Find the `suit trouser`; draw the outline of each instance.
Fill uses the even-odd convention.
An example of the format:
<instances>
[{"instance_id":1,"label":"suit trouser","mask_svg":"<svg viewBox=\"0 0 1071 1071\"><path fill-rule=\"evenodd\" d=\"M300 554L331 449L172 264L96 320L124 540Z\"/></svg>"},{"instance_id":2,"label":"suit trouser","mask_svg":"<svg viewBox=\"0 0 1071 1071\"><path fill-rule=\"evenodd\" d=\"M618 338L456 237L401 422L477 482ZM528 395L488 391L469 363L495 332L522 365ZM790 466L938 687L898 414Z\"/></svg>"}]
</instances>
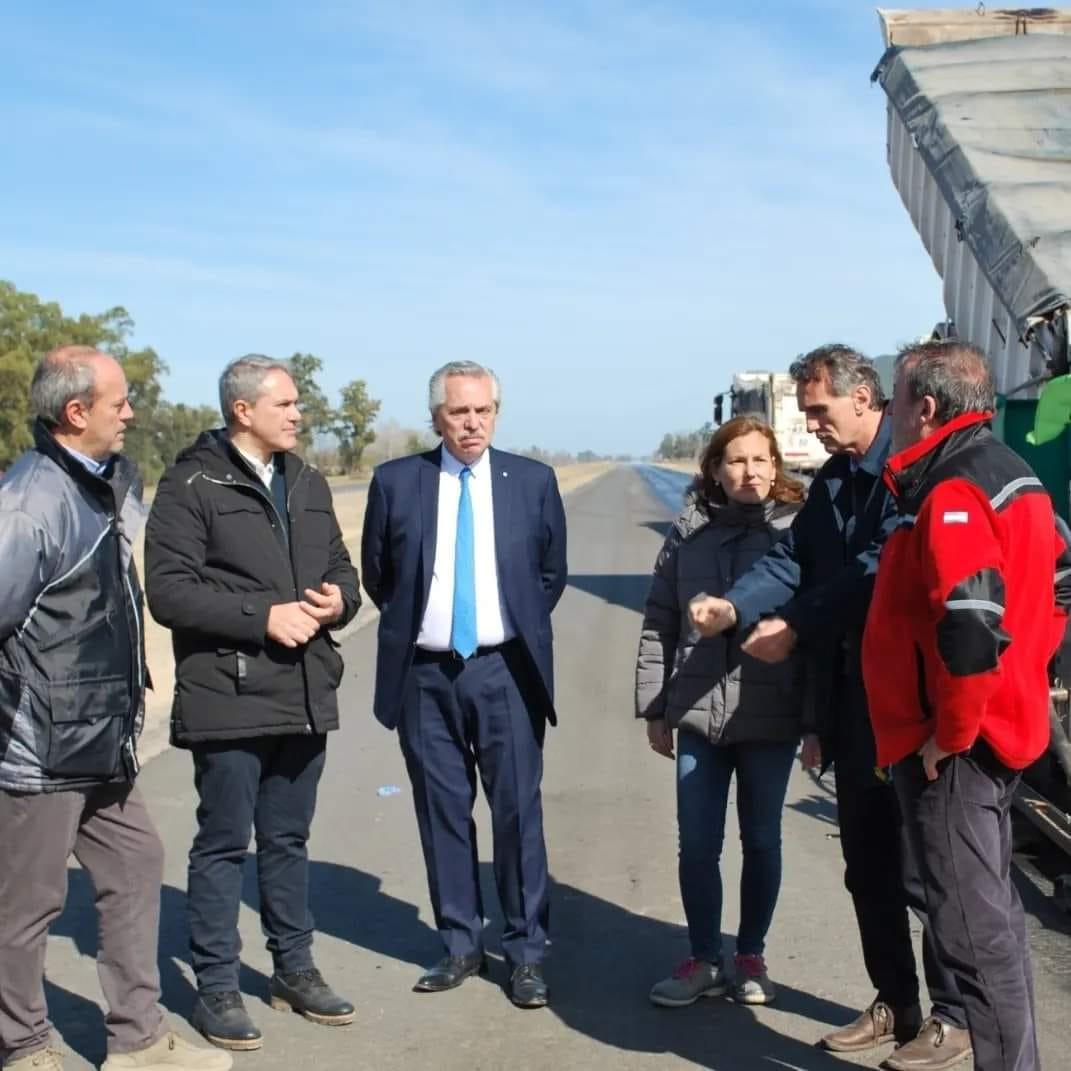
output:
<instances>
[{"instance_id":1,"label":"suit trouser","mask_svg":"<svg viewBox=\"0 0 1071 1071\"><path fill-rule=\"evenodd\" d=\"M130 784L98 786L90 789L28 794L0 791L0 1053L9 1063L47 1045L50 1033L44 989L44 967L49 926L60 916L66 899L68 858L73 852L94 886L98 928L97 972L108 1009L105 1019L109 1053L140 1051L160 1039L169 1029L159 1007L158 936L164 849L138 790Z\"/></svg>"},{"instance_id":2,"label":"suit trouser","mask_svg":"<svg viewBox=\"0 0 1071 1071\"><path fill-rule=\"evenodd\" d=\"M547 860L543 832L541 796L543 717L531 714L524 697L532 676L520 645L515 642L463 662L453 656L419 652L409 675L398 734L411 782L436 925L449 955L469 955L482 950L484 913L480 887L475 824L472 815L479 774L492 815L494 873L505 922L501 949L511 965L540 962L544 957L549 911Z\"/></svg>"},{"instance_id":3,"label":"suit trouser","mask_svg":"<svg viewBox=\"0 0 1071 1071\"><path fill-rule=\"evenodd\" d=\"M238 930L243 871L251 835L255 830L261 922L277 973L290 973L312 968L313 921L308 904L308 841L319 781L325 764L325 735L306 734L262 737L193 746L195 785L199 795L198 828L189 856L188 887L192 963L200 993L234 991L239 989L241 939Z\"/></svg>"},{"instance_id":4,"label":"suit trouser","mask_svg":"<svg viewBox=\"0 0 1071 1071\"><path fill-rule=\"evenodd\" d=\"M950 1025L963 1028L968 1024L955 977L938 956L922 883L907 841L907 834L894 788L874 775L837 776L837 797L841 844L845 865L845 884L852 898L860 934L864 963L878 998L896 1009L919 1003L919 982L910 931L908 911L909 907L923 925L923 964L933 1015Z\"/></svg>"},{"instance_id":5,"label":"suit trouser","mask_svg":"<svg viewBox=\"0 0 1071 1071\"><path fill-rule=\"evenodd\" d=\"M1010 875L1012 847L1010 808L1020 775L1002 764L981 741L968 754L954 755L940 764L938 780L928 782L919 757L909 756L894 767L894 780L921 877L937 949L953 972L964 1002L977 1071L1035 1071L1040 1067L1035 1028L1032 976L1023 907Z\"/></svg>"}]
</instances>

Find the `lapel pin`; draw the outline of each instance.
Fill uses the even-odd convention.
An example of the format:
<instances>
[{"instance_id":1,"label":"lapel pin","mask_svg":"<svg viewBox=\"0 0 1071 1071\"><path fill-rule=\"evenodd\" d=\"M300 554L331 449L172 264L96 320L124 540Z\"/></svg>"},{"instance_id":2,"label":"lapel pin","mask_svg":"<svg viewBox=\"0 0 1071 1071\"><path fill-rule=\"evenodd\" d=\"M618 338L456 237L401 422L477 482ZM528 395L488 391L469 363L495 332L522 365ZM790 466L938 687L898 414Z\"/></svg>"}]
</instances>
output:
<instances>
[{"instance_id":1,"label":"lapel pin","mask_svg":"<svg viewBox=\"0 0 1071 1071\"><path fill-rule=\"evenodd\" d=\"M508 476L508 472L504 469L501 474L503 478L509 477Z\"/></svg>"}]
</instances>

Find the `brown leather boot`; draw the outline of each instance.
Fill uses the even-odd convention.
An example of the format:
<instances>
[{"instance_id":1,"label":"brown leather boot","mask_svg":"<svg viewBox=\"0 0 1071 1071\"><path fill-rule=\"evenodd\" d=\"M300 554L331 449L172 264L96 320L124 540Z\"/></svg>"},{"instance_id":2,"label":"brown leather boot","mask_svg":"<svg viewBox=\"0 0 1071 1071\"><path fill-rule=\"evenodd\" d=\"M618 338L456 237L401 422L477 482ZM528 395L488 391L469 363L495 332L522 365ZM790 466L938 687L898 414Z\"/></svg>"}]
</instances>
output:
<instances>
[{"instance_id":1,"label":"brown leather boot","mask_svg":"<svg viewBox=\"0 0 1071 1071\"><path fill-rule=\"evenodd\" d=\"M905 1042L917 1036L921 1022L921 1012L918 1004L896 1009L882 1001L876 1000L851 1023L823 1037L819 1045L829 1050L839 1052L852 1052L865 1051L896 1041Z\"/></svg>"},{"instance_id":2,"label":"brown leather boot","mask_svg":"<svg viewBox=\"0 0 1071 1071\"><path fill-rule=\"evenodd\" d=\"M885 1062L883 1066L894 1071L944 1071L971 1057L972 1049L968 1030L952 1026L932 1017L925 1020L916 1038L900 1046Z\"/></svg>"}]
</instances>

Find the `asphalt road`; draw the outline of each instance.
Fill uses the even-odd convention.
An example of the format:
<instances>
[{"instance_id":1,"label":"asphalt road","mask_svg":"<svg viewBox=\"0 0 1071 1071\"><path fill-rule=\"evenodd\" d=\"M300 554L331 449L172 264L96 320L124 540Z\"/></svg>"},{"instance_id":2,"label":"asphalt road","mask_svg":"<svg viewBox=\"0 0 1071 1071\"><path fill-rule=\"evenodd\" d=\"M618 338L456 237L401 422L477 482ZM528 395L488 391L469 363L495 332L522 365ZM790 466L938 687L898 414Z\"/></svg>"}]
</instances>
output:
<instances>
[{"instance_id":1,"label":"asphalt road","mask_svg":"<svg viewBox=\"0 0 1071 1071\"><path fill-rule=\"evenodd\" d=\"M677 887L672 765L650 752L632 715L632 677L641 607L652 563L685 476L658 474L650 484L640 468L620 467L567 497L572 578L555 618L560 726L548 733L544 801L553 886L552 941L546 968L553 1001L546 1011L520 1012L505 999L497 939L500 927L486 846L483 857L492 973L447 994L417 995L409 990L422 968L441 954L430 916L411 798L396 741L369 714L375 628L360 629L345 642L347 671L341 696L344 728L332 737L311 847L317 962L330 982L359 1007L353 1027L331 1029L269 1010L266 1000L270 963L259 928L253 860L249 860L241 927L245 944L242 989L266 1040L260 1053L236 1054L236 1068L377 1068L501 1069L701 1067L725 1071L877 1065L884 1053L848 1060L816 1051L812 1042L831 1026L846 1022L871 999L842 880L834 807L829 788L795 772L784 821L785 883L766 955L780 995L772 1008L747 1009L719 999L681 1010L655 1009L645 998L650 985L688 954ZM161 933L162 1000L183 1033L194 994L186 961L185 858L193 832L194 799L189 755L171 750L149 764L140 781L168 849ZM69 904L49 943L48 992L53 1018L75 1055L68 1065L78 1069L103 1059L103 1032L95 974L92 893L84 876L72 863ZM1066 1067L1067 1008L1071 987L1071 938L1055 927L1059 920L1027 885L1043 1057L1047 1068ZM723 863L727 877L724 928L730 936L738 916L739 846L731 816ZM489 845L486 806L479 801L481 843ZM376 790L392 784L401 792L381 797Z\"/></svg>"}]
</instances>

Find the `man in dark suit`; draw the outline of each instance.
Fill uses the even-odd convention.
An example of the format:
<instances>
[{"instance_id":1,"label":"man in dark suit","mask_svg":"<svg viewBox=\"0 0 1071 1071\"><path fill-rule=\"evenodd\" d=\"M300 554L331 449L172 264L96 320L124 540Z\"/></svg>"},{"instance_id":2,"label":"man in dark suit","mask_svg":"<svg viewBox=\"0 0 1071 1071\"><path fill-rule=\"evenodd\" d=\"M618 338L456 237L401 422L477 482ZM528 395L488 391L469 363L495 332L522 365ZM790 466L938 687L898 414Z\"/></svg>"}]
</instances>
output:
<instances>
[{"instance_id":1,"label":"man in dark suit","mask_svg":"<svg viewBox=\"0 0 1071 1071\"><path fill-rule=\"evenodd\" d=\"M510 970L509 996L520 1007L543 1007L548 995L542 969L548 922L548 878L541 805L542 747L546 722L554 724L551 614L566 584L566 537L564 513L553 470L543 464L490 448L499 405L499 382L492 371L472 362L455 362L438 369L429 382L429 410L443 445L431 452L393 460L376 468L370 488L362 542L364 585L381 612L374 707L377 719L397 730L411 782L434 914L447 955L416 982L417 992L449 990L486 967L476 837L472 814L478 773L492 813L495 879L506 922L501 945Z\"/></svg>"}]
</instances>

